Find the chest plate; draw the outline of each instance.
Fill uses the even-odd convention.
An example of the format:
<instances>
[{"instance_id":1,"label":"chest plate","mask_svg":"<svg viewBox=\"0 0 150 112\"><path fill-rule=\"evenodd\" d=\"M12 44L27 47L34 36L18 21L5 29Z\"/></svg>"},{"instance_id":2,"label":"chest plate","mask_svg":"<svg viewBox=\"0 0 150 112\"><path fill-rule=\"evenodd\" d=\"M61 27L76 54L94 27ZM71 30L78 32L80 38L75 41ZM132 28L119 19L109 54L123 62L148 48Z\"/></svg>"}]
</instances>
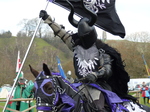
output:
<instances>
[{"instance_id":1,"label":"chest plate","mask_svg":"<svg viewBox=\"0 0 150 112\"><path fill-rule=\"evenodd\" d=\"M85 49L80 46L76 46L74 50L74 62L76 74L78 76L79 74L79 77L85 77L88 73L95 72L93 71L98 70L99 62L99 52L96 46L94 45L88 49Z\"/></svg>"}]
</instances>

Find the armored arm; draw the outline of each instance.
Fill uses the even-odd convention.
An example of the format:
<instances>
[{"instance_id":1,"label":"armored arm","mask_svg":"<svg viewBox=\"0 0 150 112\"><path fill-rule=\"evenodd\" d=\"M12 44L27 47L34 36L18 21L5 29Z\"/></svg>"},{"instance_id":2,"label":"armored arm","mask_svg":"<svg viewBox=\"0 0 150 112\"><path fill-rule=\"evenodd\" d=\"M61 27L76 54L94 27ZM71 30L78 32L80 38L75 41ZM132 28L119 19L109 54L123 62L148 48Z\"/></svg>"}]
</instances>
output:
<instances>
[{"instance_id":1,"label":"armored arm","mask_svg":"<svg viewBox=\"0 0 150 112\"><path fill-rule=\"evenodd\" d=\"M98 79L100 78L106 80L112 75L111 64L112 61L110 56L107 54L103 53L102 55L101 53L100 60L100 65L102 66L100 66L98 71L90 73L85 76L85 78L83 78L83 81L89 81L94 82Z\"/></svg>"},{"instance_id":2,"label":"armored arm","mask_svg":"<svg viewBox=\"0 0 150 112\"><path fill-rule=\"evenodd\" d=\"M100 57L100 63L101 67L100 65L98 72L95 72L95 76L98 78L102 78L102 79L106 80L112 75L112 71L111 67L112 69L111 65L112 61L110 56L107 54L103 53Z\"/></svg>"},{"instance_id":3,"label":"armored arm","mask_svg":"<svg viewBox=\"0 0 150 112\"><path fill-rule=\"evenodd\" d=\"M44 21L46 23L51 27L54 32L55 35L61 38L63 42L67 45L70 50L72 50L73 42L72 41L72 37L70 33L65 30L64 26L58 24L53 20L52 19L50 15L48 15L46 11L42 10L41 9L39 17L43 17L42 18Z\"/></svg>"}]
</instances>

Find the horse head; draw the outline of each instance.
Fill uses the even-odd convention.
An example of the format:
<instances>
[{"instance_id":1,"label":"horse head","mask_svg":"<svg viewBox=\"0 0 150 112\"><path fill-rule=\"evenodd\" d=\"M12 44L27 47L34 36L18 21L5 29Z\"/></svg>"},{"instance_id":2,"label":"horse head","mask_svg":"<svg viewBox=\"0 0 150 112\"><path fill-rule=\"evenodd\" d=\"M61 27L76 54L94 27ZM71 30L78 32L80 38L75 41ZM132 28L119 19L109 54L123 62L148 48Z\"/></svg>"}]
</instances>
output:
<instances>
[{"instance_id":1,"label":"horse head","mask_svg":"<svg viewBox=\"0 0 150 112\"><path fill-rule=\"evenodd\" d=\"M68 81L62 77L59 73L56 72L56 73L51 72L47 65L45 64L43 64L43 71L39 72L31 67L31 65L29 65L31 73L33 74L36 80L35 79L34 88L34 93L36 100L36 106L37 110L40 110L46 112L51 111L56 112L60 111L59 112L63 111L64 112L72 112L73 110L76 112L81 112L84 110L83 106L83 102L80 94L78 90L75 85L73 85ZM90 111L85 111L88 112Z\"/></svg>"},{"instance_id":2,"label":"horse head","mask_svg":"<svg viewBox=\"0 0 150 112\"><path fill-rule=\"evenodd\" d=\"M46 111L53 110L52 108L54 108L57 104L58 98L58 94L56 90L57 88L53 81L53 77L51 72L47 65L44 62L43 64L43 71L39 72L31 67L31 65L29 65L31 73L33 74L36 79L35 78L34 89L34 94L36 99L36 103L37 109L38 110Z\"/></svg>"}]
</instances>

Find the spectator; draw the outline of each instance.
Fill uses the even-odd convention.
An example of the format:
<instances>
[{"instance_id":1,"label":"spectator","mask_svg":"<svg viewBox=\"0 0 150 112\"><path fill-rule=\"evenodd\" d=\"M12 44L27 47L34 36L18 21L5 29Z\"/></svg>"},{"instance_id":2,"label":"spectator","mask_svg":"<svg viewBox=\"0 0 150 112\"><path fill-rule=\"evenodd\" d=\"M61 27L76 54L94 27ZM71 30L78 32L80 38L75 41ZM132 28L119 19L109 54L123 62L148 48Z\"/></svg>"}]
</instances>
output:
<instances>
[{"instance_id":1,"label":"spectator","mask_svg":"<svg viewBox=\"0 0 150 112\"><path fill-rule=\"evenodd\" d=\"M149 103L149 99L150 95L148 91L149 91L148 85L147 87L144 81L142 84L142 86L141 90L144 103L145 104L146 103L146 99L147 99L147 103Z\"/></svg>"}]
</instances>

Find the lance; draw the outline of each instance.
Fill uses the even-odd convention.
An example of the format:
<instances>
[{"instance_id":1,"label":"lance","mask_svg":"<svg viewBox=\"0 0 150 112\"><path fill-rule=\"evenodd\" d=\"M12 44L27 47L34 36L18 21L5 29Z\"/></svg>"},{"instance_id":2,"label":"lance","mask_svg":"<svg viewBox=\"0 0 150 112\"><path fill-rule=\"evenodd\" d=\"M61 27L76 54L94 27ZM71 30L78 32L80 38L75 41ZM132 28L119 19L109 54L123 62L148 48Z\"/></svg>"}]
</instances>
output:
<instances>
[{"instance_id":1,"label":"lance","mask_svg":"<svg viewBox=\"0 0 150 112\"><path fill-rule=\"evenodd\" d=\"M18 78L23 66L28 54L34 39L36 34L41 22L42 18L40 18L37 26L36 27L36 28L30 42L27 50L24 57L21 65L19 70L15 79L16 79L13 84L12 88L8 97L4 107L3 110L3 112L5 112L6 108L11 96L15 86L17 82ZM46 10L48 6L49 2L48 0L45 8L45 10Z\"/></svg>"}]
</instances>

